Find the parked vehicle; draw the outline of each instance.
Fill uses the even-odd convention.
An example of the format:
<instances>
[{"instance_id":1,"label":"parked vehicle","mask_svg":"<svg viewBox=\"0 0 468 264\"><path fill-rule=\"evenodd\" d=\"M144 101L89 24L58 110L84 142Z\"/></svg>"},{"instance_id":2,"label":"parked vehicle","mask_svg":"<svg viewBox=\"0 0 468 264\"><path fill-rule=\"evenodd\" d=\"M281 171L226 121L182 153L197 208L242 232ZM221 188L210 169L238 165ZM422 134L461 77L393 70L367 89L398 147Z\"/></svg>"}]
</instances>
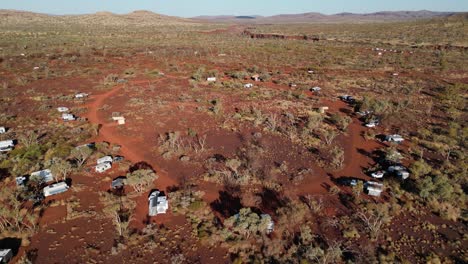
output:
<instances>
[{"instance_id":1,"label":"parked vehicle","mask_svg":"<svg viewBox=\"0 0 468 264\"><path fill-rule=\"evenodd\" d=\"M385 171L379 170L381 171L376 171L372 173L371 174L372 177L375 178L383 178L385 174Z\"/></svg>"}]
</instances>

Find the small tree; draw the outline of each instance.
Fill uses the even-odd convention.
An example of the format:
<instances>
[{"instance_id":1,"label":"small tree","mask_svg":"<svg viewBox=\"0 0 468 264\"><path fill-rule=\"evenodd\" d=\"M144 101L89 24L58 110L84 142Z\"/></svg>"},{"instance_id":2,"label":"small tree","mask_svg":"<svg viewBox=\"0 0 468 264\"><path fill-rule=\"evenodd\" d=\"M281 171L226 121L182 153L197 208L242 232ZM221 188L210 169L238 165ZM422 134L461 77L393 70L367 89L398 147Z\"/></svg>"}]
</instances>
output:
<instances>
[{"instance_id":1,"label":"small tree","mask_svg":"<svg viewBox=\"0 0 468 264\"><path fill-rule=\"evenodd\" d=\"M28 148L33 145L38 144L39 135L36 131L28 130L25 133L21 134L18 136L19 142Z\"/></svg>"},{"instance_id":2,"label":"small tree","mask_svg":"<svg viewBox=\"0 0 468 264\"><path fill-rule=\"evenodd\" d=\"M384 225L390 222L391 218L389 211L388 205L382 204L369 204L367 207L357 213L356 215L363 223L370 233L371 238L377 239L383 226Z\"/></svg>"},{"instance_id":3,"label":"small tree","mask_svg":"<svg viewBox=\"0 0 468 264\"><path fill-rule=\"evenodd\" d=\"M5 233L9 231L22 231L25 229L32 231L36 228L37 220L38 217L36 213L27 209L23 207L23 203L20 198L20 191L7 188L2 188L0 191L0 233Z\"/></svg>"},{"instance_id":4,"label":"small tree","mask_svg":"<svg viewBox=\"0 0 468 264\"><path fill-rule=\"evenodd\" d=\"M66 160L58 158L54 158L52 161L52 164L50 168L51 171L56 182L57 181L62 180L66 180L67 177L73 169L72 165Z\"/></svg>"},{"instance_id":5,"label":"small tree","mask_svg":"<svg viewBox=\"0 0 468 264\"><path fill-rule=\"evenodd\" d=\"M142 192L153 183L154 180L158 179L159 176L153 171L148 169L141 169L127 174L127 184L133 187L135 191L139 193Z\"/></svg>"},{"instance_id":6,"label":"small tree","mask_svg":"<svg viewBox=\"0 0 468 264\"><path fill-rule=\"evenodd\" d=\"M331 153L332 157L332 161L333 163L338 169L343 167L345 157L343 148L339 147L340 146L336 146L332 149Z\"/></svg>"},{"instance_id":7,"label":"small tree","mask_svg":"<svg viewBox=\"0 0 468 264\"><path fill-rule=\"evenodd\" d=\"M432 171L432 168L423 160L418 160L411 165L410 169L415 178L419 178L422 176L426 175Z\"/></svg>"},{"instance_id":8,"label":"small tree","mask_svg":"<svg viewBox=\"0 0 468 264\"><path fill-rule=\"evenodd\" d=\"M72 150L71 153L72 158L76 160L78 167L81 167L91 155L92 155L93 151L92 149L86 146L81 146L83 147L79 147Z\"/></svg>"},{"instance_id":9,"label":"small tree","mask_svg":"<svg viewBox=\"0 0 468 264\"><path fill-rule=\"evenodd\" d=\"M325 129L322 134L323 134L324 139L327 145L331 145L334 140L338 134L337 133L335 130L331 130Z\"/></svg>"},{"instance_id":10,"label":"small tree","mask_svg":"<svg viewBox=\"0 0 468 264\"><path fill-rule=\"evenodd\" d=\"M235 177L239 176L238 175L238 170L242 163L240 160L236 159L230 159L226 161L226 166L233 171Z\"/></svg>"},{"instance_id":11,"label":"small tree","mask_svg":"<svg viewBox=\"0 0 468 264\"><path fill-rule=\"evenodd\" d=\"M233 231L238 233L248 239L252 233L256 233L258 231L261 224L261 219L256 213L252 212L250 208L242 208L238 214L229 218L224 222L226 226L233 229Z\"/></svg>"},{"instance_id":12,"label":"small tree","mask_svg":"<svg viewBox=\"0 0 468 264\"><path fill-rule=\"evenodd\" d=\"M403 157L393 145L385 150L385 159L392 162L396 163L400 162L400 161Z\"/></svg>"},{"instance_id":13,"label":"small tree","mask_svg":"<svg viewBox=\"0 0 468 264\"><path fill-rule=\"evenodd\" d=\"M320 127L323 121L323 115L319 113L315 112L313 112L308 115L308 119L306 125L307 128L311 130L312 130L316 129Z\"/></svg>"},{"instance_id":14,"label":"small tree","mask_svg":"<svg viewBox=\"0 0 468 264\"><path fill-rule=\"evenodd\" d=\"M330 119L331 122L337 126L337 128L341 130L341 131L345 131L352 120L349 116L345 116L338 114L333 114Z\"/></svg>"},{"instance_id":15,"label":"small tree","mask_svg":"<svg viewBox=\"0 0 468 264\"><path fill-rule=\"evenodd\" d=\"M129 235L128 229L131 218L130 212L135 208L135 202L128 198L124 196L122 197L113 195L113 194L105 192L100 193L100 201L104 204L103 213L112 218L114 224L119 235L125 237Z\"/></svg>"},{"instance_id":16,"label":"small tree","mask_svg":"<svg viewBox=\"0 0 468 264\"><path fill-rule=\"evenodd\" d=\"M352 191L356 199L359 199L360 196L363 191L364 187L364 185L362 181L358 181L356 185L352 187Z\"/></svg>"}]
</instances>

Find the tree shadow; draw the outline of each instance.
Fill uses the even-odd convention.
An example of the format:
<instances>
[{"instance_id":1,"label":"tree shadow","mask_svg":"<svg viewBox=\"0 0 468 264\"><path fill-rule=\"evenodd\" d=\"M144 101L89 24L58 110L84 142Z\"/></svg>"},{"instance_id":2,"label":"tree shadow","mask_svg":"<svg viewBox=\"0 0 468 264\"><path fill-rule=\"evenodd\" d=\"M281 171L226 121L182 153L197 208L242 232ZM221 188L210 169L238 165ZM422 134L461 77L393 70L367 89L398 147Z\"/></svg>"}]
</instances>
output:
<instances>
[{"instance_id":1,"label":"tree shadow","mask_svg":"<svg viewBox=\"0 0 468 264\"><path fill-rule=\"evenodd\" d=\"M71 187L73 182L74 181L70 178L66 178L65 181L65 182L67 185L67 186Z\"/></svg>"},{"instance_id":2,"label":"tree shadow","mask_svg":"<svg viewBox=\"0 0 468 264\"><path fill-rule=\"evenodd\" d=\"M325 190L330 191L331 187L330 184L324 182L324 183L321 184L321 188L322 186Z\"/></svg>"},{"instance_id":3,"label":"tree shadow","mask_svg":"<svg viewBox=\"0 0 468 264\"><path fill-rule=\"evenodd\" d=\"M242 207L241 201L239 197L233 195L229 192L225 190L219 192L219 198L210 204L211 208L215 211L219 213L224 217L229 217L238 213Z\"/></svg>"},{"instance_id":4,"label":"tree shadow","mask_svg":"<svg viewBox=\"0 0 468 264\"><path fill-rule=\"evenodd\" d=\"M10 175L8 169L2 168L0 168L0 181L1 181L9 177Z\"/></svg>"},{"instance_id":5,"label":"tree shadow","mask_svg":"<svg viewBox=\"0 0 468 264\"><path fill-rule=\"evenodd\" d=\"M153 172L155 171L152 166L148 163L144 161L141 161L136 163L129 168L129 172L132 173L135 171L142 169L147 170L152 170Z\"/></svg>"},{"instance_id":6,"label":"tree shadow","mask_svg":"<svg viewBox=\"0 0 468 264\"><path fill-rule=\"evenodd\" d=\"M282 196L281 194L274 190L267 188L263 187L262 192L257 194L262 198L261 206L264 211L271 212L275 212L280 208L286 206L287 202L288 202L287 198L283 197Z\"/></svg>"},{"instance_id":7,"label":"tree shadow","mask_svg":"<svg viewBox=\"0 0 468 264\"><path fill-rule=\"evenodd\" d=\"M5 238L0 240L0 249L10 249L13 251L13 255L16 255L18 252L21 245L21 239L17 238Z\"/></svg>"},{"instance_id":8,"label":"tree shadow","mask_svg":"<svg viewBox=\"0 0 468 264\"><path fill-rule=\"evenodd\" d=\"M339 108L339 111L345 114L349 115L353 114L353 111L351 109L345 108Z\"/></svg>"}]
</instances>

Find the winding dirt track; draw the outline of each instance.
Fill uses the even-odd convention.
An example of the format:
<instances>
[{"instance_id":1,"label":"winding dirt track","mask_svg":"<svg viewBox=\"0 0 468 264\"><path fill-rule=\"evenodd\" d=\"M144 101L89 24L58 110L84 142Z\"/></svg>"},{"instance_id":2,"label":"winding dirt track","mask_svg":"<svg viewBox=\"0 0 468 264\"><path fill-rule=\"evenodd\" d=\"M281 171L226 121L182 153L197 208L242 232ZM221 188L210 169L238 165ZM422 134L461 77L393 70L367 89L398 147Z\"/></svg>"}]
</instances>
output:
<instances>
[{"instance_id":1,"label":"winding dirt track","mask_svg":"<svg viewBox=\"0 0 468 264\"><path fill-rule=\"evenodd\" d=\"M117 144L121 146L120 152L125 158L133 163L144 162L150 164L160 177L157 180L157 187L163 190L170 186L174 186L178 183L168 175L167 171L162 170L159 166L150 160L146 160L140 147L132 144L132 138L120 134L117 130L117 126L114 122L109 122L106 118L99 114L99 109L105 104L106 100L116 94L124 88L124 85L114 86L113 89L105 93L92 96L92 101L87 105L88 111L86 115L85 115L91 123L100 125L99 134L94 140L97 141L104 141ZM132 82L132 84L138 84L147 83L147 81L142 81L138 82Z\"/></svg>"}]
</instances>

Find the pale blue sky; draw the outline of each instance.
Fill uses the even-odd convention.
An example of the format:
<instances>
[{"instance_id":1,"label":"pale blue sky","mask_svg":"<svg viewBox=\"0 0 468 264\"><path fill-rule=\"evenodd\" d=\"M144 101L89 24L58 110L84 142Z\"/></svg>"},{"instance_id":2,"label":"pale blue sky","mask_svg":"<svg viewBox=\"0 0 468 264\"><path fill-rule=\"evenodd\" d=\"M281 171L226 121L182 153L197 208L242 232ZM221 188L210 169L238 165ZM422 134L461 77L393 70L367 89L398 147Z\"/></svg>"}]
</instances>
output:
<instances>
[{"instance_id":1,"label":"pale blue sky","mask_svg":"<svg viewBox=\"0 0 468 264\"><path fill-rule=\"evenodd\" d=\"M468 0L134 0L130 1L118 0L0 0L0 9L14 9L53 14L72 14L93 13L99 11L108 11L116 13L127 13L136 10L150 10L157 13L169 15L188 17L202 15L269 15L291 13L318 12L329 14L344 12L365 13L380 11L422 10L439 11L468 11Z\"/></svg>"}]
</instances>

